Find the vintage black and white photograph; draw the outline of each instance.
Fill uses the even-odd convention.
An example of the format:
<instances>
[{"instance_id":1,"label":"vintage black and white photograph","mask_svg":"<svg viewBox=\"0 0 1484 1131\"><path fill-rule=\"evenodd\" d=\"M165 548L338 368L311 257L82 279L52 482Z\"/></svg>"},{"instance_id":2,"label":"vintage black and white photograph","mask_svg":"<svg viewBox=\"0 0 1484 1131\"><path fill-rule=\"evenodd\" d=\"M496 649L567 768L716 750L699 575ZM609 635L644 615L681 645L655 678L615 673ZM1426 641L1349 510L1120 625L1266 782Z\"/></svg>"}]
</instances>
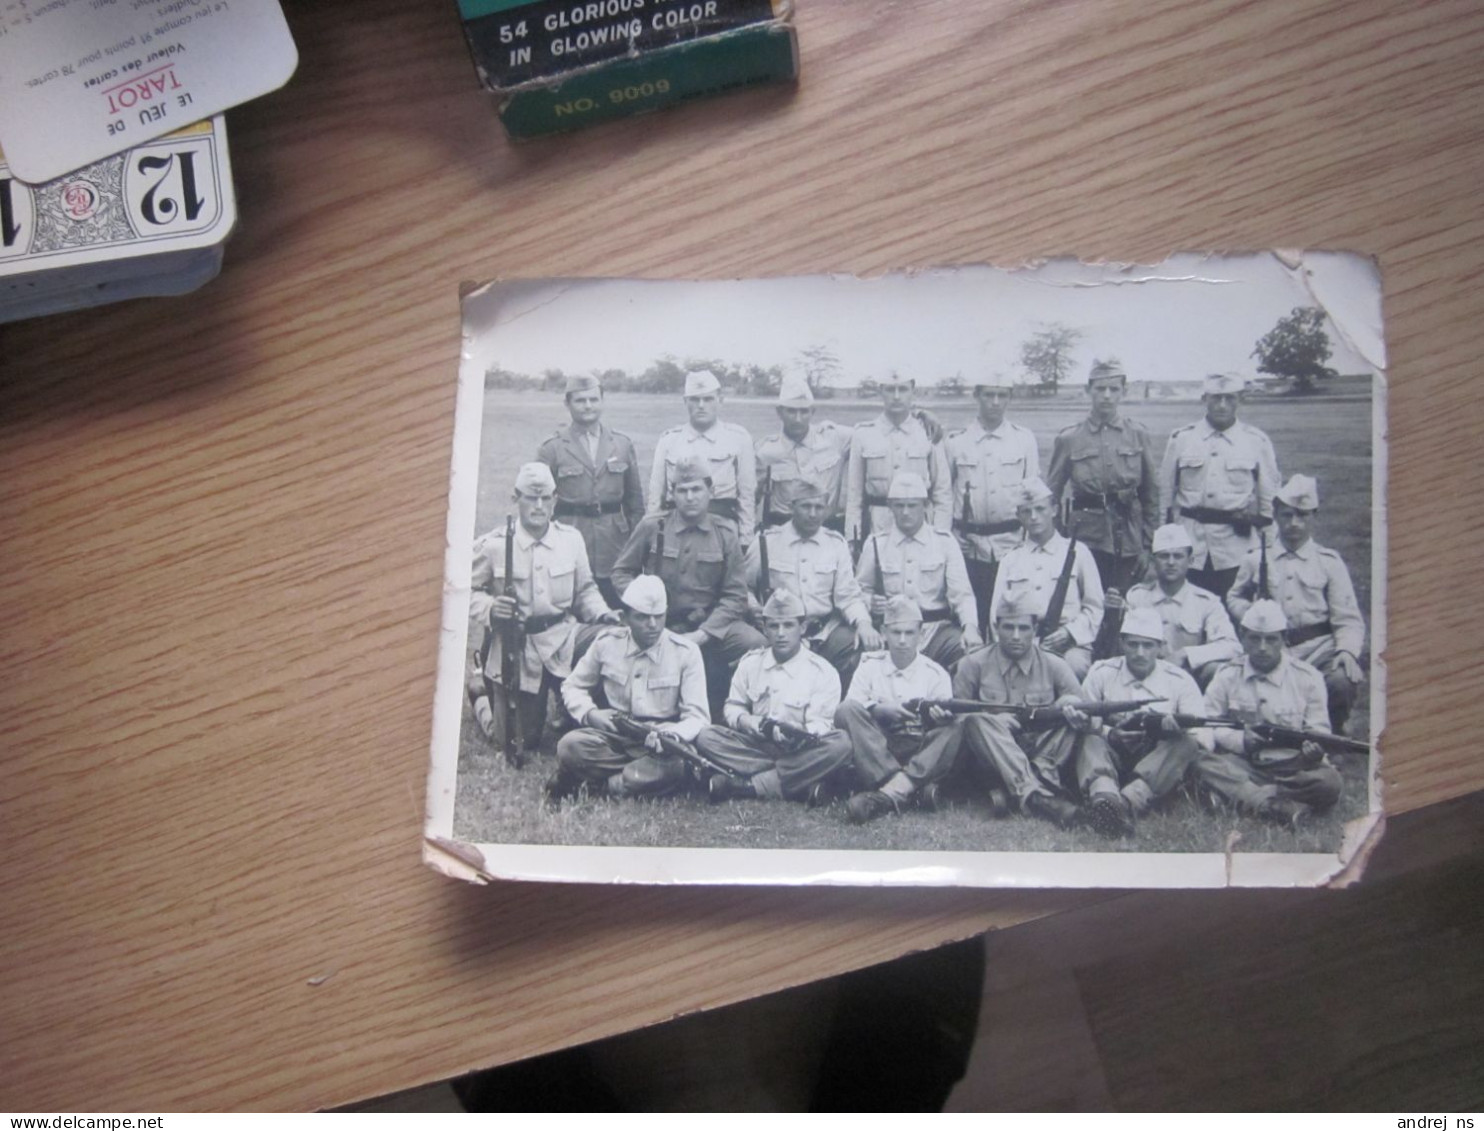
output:
<instances>
[{"instance_id":1,"label":"vintage black and white photograph","mask_svg":"<svg viewBox=\"0 0 1484 1131\"><path fill-rule=\"evenodd\" d=\"M575 881L1100 886L1316 885L1355 873L1382 827L1376 740L1384 723L1385 361L1378 272L1370 258L1330 252L1179 255L1153 267L1055 260L1019 268L959 267L864 279L837 276L721 281L522 279L471 288L465 299L425 857L450 875Z\"/></svg>"}]
</instances>

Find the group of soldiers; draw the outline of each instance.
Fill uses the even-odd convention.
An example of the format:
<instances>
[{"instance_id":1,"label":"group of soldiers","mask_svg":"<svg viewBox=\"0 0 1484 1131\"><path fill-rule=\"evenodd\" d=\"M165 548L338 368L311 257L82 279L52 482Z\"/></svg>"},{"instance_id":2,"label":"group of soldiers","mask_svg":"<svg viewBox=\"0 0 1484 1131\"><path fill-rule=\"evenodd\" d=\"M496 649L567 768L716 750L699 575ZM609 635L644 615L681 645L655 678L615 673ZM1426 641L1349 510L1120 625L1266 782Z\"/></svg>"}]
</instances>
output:
<instances>
[{"instance_id":1,"label":"group of soldiers","mask_svg":"<svg viewBox=\"0 0 1484 1131\"><path fill-rule=\"evenodd\" d=\"M1319 485L1300 473L1282 483L1271 440L1238 417L1243 379L1219 374L1204 381L1204 419L1174 430L1160 455L1148 430L1120 410L1128 379L1116 362L1095 362L1088 377L1089 415L1058 433L1044 478L1035 435L1006 417L1010 388L975 385L976 420L951 433L916 405L912 380L882 382L883 414L849 429L817 418L808 384L786 380L776 405L781 431L759 441L721 416L723 394L711 373L691 373L683 390L688 422L661 434L645 486L632 440L602 423L603 392L594 378L570 377L564 396L570 418L516 474L513 516L475 542L471 610L482 640L467 690L484 734L518 764L533 753L545 726L565 724L546 798L661 796L698 788L714 803L746 797L828 804L842 799L853 823L969 796L1067 828L1085 826L1111 838L1134 836L1138 819L1185 781L1204 800L1292 826L1335 805L1343 784L1332 757L1367 746L1342 735L1363 676L1365 626L1344 561L1312 539Z\"/></svg>"}]
</instances>

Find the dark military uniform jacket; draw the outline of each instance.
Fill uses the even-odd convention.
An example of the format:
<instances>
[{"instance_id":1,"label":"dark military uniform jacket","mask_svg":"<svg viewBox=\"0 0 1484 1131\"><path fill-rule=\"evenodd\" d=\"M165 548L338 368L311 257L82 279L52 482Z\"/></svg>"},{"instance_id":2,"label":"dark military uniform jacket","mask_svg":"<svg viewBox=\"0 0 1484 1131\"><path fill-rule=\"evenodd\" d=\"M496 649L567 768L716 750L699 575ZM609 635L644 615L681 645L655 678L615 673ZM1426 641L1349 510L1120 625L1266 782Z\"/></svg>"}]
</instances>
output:
<instances>
[{"instance_id":1,"label":"dark military uniform jacket","mask_svg":"<svg viewBox=\"0 0 1484 1131\"><path fill-rule=\"evenodd\" d=\"M704 513L696 523L688 525L677 511L643 517L613 565L612 582L621 594L634 578L647 571L659 575L667 591L667 624L680 631L702 630L712 637L718 636L735 621L746 616L747 592L744 575L744 560L737 527L729 518Z\"/></svg>"},{"instance_id":2,"label":"dark military uniform jacket","mask_svg":"<svg viewBox=\"0 0 1484 1131\"><path fill-rule=\"evenodd\" d=\"M555 517L576 528L585 541L594 577L605 578L611 574L612 564L644 512L644 495L634 445L627 436L600 425L595 458L575 426L560 427L539 449L536 458L550 468L557 485Z\"/></svg>"},{"instance_id":3,"label":"dark military uniform jacket","mask_svg":"<svg viewBox=\"0 0 1484 1131\"><path fill-rule=\"evenodd\" d=\"M1090 417L1062 430L1055 438L1047 482L1059 503L1065 495L1070 501L1072 513L1069 532L1092 549L1124 557L1135 556L1150 546L1155 528L1159 525L1157 471L1152 438L1143 426L1121 414L1109 423L1095 426Z\"/></svg>"}]
</instances>

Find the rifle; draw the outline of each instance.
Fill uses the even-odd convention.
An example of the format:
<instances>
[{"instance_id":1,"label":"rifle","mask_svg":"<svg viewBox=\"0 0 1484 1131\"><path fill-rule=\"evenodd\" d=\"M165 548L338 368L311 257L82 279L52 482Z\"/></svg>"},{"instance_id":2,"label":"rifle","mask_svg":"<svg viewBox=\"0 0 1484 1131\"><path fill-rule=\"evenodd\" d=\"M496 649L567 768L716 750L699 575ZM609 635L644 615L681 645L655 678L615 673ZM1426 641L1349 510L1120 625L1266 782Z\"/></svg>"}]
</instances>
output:
<instances>
[{"instance_id":1,"label":"rifle","mask_svg":"<svg viewBox=\"0 0 1484 1131\"><path fill-rule=\"evenodd\" d=\"M662 752L709 773L719 774L737 781L751 781L748 776L727 768L706 756L695 745L640 721L628 713L615 711L613 717L613 724L621 737L634 742L642 742L651 734L657 735Z\"/></svg>"},{"instance_id":2,"label":"rifle","mask_svg":"<svg viewBox=\"0 0 1484 1131\"><path fill-rule=\"evenodd\" d=\"M1075 561L1076 539L1068 533L1068 545L1060 573L1043 617L1037 629L1037 640L1043 639L1059 628L1068 593Z\"/></svg>"},{"instance_id":3,"label":"rifle","mask_svg":"<svg viewBox=\"0 0 1484 1131\"><path fill-rule=\"evenodd\" d=\"M935 708L957 715L980 714L1012 714L1017 716L1022 726L1031 729L1043 729L1064 723L1061 705L1035 706L987 703L981 700L953 699L912 699L902 704L904 709L917 714L925 727L930 726L930 709ZM1097 702L1080 701L1069 704L1088 715L1097 718L1134 711L1162 700L1156 699L1137 699Z\"/></svg>"},{"instance_id":4,"label":"rifle","mask_svg":"<svg viewBox=\"0 0 1484 1131\"><path fill-rule=\"evenodd\" d=\"M1151 734L1159 733L1163 717L1173 717L1181 729L1202 728L1230 729L1249 731L1264 742L1277 747L1298 749L1305 741L1313 742L1333 754L1369 754L1371 749L1369 743L1326 732L1308 731L1259 722L1249 723L1231 717L1202 717L1176 713L1171 716L1143 713L1120 724L1124 729L1140 728Z\"/></svg>"},{"instance_id":5,"label":"rifle","mask_svg":"<svg viewBox=\"0 0 1484 1131\"><path fill-rule=\"evenodd\" d=\"M1266 530L1259 526L1260 554L1258 571L1257 600L1271 600L1267 554Z\"/></svg>"},{"instance_id":6,"label":"rifle","mask_svg":"<svg viewBox=\"0 0 1484 1131\"><path fill-rule=\"evenodd\" d=\"M504 693L504 756L507 764L518 768L522 762L518 699L524 640L517 606L517 614L500 623L498 629L501 645L501 682ZM513 601L517 598L513 573L514 563L515 515L507 515L504 551L504 583L501 595Z\"/></svg>"},{"instance_id":7,"label":"rifle","mask_svg":"<svg viewBox=\"0 0 1484 1131\"><path fill-rule=\"evenodd\" d=\"M760 531L769 524L772 493L772 464L764 468L764 475L761 487L761 495L760 516L757 526Z\"/></svg>"},{"instance_id":8,"label":"rifle","mask_svg":"<svg viewBox=\"0 0 1484 1131\"><path fill-rule=\"evenodd\" d=\"M790 751L795 752L818 742L820 737L792 724L770 717L763 717L759 728L766 738Z\"/></svg>"},{"instance_id":9,"label":"rifle","mask_svg":"<svg viewBox=\"0 0 1484 1131\"><path fill-rule=\"evenodd\" d=\"M857 530L857 537L851 542L852 564L857 565L867 539L871 537L871 507L863 502L861 520Z\"/></svg>"},{"instance_id":10,"label":"rifle","mask_svg":"<svg viewBox=\"0 0 1484 1131\"><path fill-rule=\"evenodd\" d=\"M648 574L658 574L662 563L664 548L664 532L662 526L657 525L654 536L646 549L641 567L641 573ZM651 568L651 555L653 555L653 568Z\"/></svg>"},{"instance_id":11,"label":"rifle","mask_svg":"<svg viewBox=\"0 0 1484 1131\"><path fill-rule=\"evenodd\" d=\"M874 573L873 580L873 586L875 594L883 598L887 597L883 571L880 557L879 538L872 534L871 541ZM877 620L873 616L873 621Z\"/></svg>"},{"instance_id":12,"label":"rifle","mask_svg":"<svg viewBox=\"0 0 1484 1131\"><path fill-rule=\"evenodd\" d=\"M759 555L759 571L756 583L755 594L759 603L765 604L771 592L771 581L768 544L766 535L768 515L772 490L772 472L771 465L764 471L761 518L757 525L757 531Z\"/></svg>"}]
</instances>

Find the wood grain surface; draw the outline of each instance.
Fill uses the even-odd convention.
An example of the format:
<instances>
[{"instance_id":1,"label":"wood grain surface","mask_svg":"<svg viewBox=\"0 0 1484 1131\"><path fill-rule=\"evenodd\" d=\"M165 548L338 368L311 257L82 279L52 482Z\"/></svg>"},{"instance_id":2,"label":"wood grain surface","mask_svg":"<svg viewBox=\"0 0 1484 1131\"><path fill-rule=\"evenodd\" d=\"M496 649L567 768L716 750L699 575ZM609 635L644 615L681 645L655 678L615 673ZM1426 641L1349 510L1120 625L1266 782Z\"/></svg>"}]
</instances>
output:
<instances>
[{"instance_id":1,"label":"wood grain surface","mask_svg":"<svg viewBox=\"0 0 1484 1131\"><path fill-rule=\"evenodd\" d=\"M1325 246L1375 253L1384 271L1391 357L1391 703L1386 748L1389 809L1409 810L1484 786L1477 679L1484 505L1474 487L1481 398L1469 385L1482 347L1484 7L1465 1L1411 5L1361 0L1010 0L800 0L801 85L744 93L517 149L505 142L472 73L453 3L302 1L287 8L303 61L291 85L228 116L241 217L221 278L190 299L144 301L0 329L1 833L0 1108L55 1110L322 1107L711 1007L1102 897L947 891L614 890L510 885L480 891L436 877L419 862L462 281L519 275L723 276L896 268L1047 256L1155 260L1172 250Z\"/></svg>"}]
</instances>

